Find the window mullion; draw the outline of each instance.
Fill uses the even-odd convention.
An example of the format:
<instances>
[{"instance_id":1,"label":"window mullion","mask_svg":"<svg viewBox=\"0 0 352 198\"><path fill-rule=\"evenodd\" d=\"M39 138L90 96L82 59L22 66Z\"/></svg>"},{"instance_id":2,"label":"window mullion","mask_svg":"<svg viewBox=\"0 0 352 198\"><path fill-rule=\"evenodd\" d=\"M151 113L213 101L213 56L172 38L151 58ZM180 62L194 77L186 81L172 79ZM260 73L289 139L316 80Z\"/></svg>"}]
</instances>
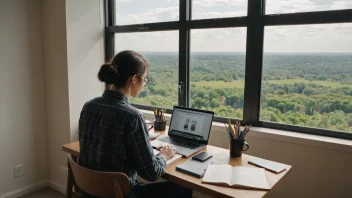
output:
<instances>
[{"instance_id":1,"label":"window mullion","mask_svg":"<svg viewBox=\"0 0 352 198\"><path fill-rule=\"evenodd\" d=\"M244 106L243 113L243 118L244 122L248 124L250 123L255 125L259 123L260 102L261 90L262 72L263 52L264 30L263 20L264 12L264 8L265 0L248 0L248 15L247 38L246 63L245 74Z\"/></svg>"},{"instance_id":2,"label":"window mullion","mask_svg":"<svg viewBox=\"0 0 352 198\"><path fill-rule=\"evenodd\" d=\"M111 33L108 28L111 26L115 25L115 11L116 7L115 4L115 0L105 0L105 44L105 60L108 61L113 58L113 57L115 53L115 44L114 46L115 40L115 35L112 31Z\"/></svg>"},{"instance_id":3,"label":"window mullion","mask_svg":"<svg viewBox=\"0 0 352 198\"><path fill-rule=\"evenodd\" d=\"M191 0L180 0L180 12L179 10L180 18L179 41L179 93L179 97L178 102L180 106L189 106L190 101L189 96L189 87L190 77L189 71L190 73L189 66L189 61L190 39L190 31L187 27L187 23L190 19L191 11Z\"/></svg>"}]
</instances>

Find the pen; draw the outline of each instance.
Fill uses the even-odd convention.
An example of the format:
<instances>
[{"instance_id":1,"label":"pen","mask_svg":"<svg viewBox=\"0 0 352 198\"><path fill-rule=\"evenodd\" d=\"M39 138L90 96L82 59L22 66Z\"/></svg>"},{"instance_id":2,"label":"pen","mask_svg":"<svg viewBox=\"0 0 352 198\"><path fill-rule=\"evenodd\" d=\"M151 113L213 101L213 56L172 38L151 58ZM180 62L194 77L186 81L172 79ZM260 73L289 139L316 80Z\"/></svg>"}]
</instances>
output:
<instances>
[{"instance_id":1,"label":"pen","mask_svg":"<svg viewBox=\"0 0 352 198\"><path fill-rule=\"evenodd\" d=\"M250 129L251 124L248 128L248 126L246 126L246 130L243 136L243 140L245 138L248 133Z\"/></svg>"},{"instance_id":2,"label":"pen","mask_svg":"<svg viewBox=\"0 0 352 198\"><path fill-rule=\"evenodd\" d=\"M240 132L240 122L238 122L238 132ZM242 130L241 135L243 132Z\"/></svg>"},{"instance_id":3,"label":"pen","mask_svg":"<svg viewBox=\"0 0 352 198\"><path fill-rule=\"evenodd\" d=\"M234 126L236 137L237 139L239 137L240 131L238 129L237 124L237 120L234 125Z\"/></svg>"},{"instance_id":4,"label":"pen","mask_svg":"<svg viewBox=\"0 0 352 198\"><path fill-rule=\"evenodd\" d=\"M237 139L237 134L234 134L236 133L232 131L232 132L234 139Z\"/></svg>"},{"instance_id":5,"label":"pen","mask_svg":"<svg viewBox=\"0 0 352 198\"><path fill-rule=\"evenodd\" d=\"M152 124L148 130L149 131L155 126L153 125Z\"/></svg>"}]
</instances>

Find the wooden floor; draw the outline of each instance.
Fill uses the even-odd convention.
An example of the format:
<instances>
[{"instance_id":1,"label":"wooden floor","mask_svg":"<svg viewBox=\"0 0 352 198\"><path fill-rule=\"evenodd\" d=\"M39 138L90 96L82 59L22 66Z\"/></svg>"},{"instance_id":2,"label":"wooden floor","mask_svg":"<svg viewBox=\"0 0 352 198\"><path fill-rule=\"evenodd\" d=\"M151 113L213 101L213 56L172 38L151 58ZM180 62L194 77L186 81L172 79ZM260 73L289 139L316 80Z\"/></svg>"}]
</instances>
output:
<instances>
[{"instance_id":1,"label":"wooden floor","mask_svg":"<svg viewBox=\"0 0 352 198\"><path fill-rule=\"evenodd\" d=\"M33 193L26 195L20 198L65 198L65 195L62 194L48 187L45 188L39 191L37 191Z\"/></svg>"}]
</instances>

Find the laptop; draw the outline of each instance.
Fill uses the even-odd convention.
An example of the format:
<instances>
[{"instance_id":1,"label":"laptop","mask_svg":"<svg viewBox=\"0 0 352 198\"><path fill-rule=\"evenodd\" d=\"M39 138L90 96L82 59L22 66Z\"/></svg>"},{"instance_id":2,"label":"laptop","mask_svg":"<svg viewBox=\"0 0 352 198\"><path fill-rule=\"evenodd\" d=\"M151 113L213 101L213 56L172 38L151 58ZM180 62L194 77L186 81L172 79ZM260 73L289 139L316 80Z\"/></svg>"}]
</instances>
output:
<instances>
[{"instance_id":1,"label":"laptop","mask_svg":"<svg viewBox=\"0 0 352 198\"><path fill-rule=\"evenodd\" d=\"M151 145L155 148L159 147L166 144L171 144L177 149L177 153L185 157L188 157L197 152L205 148L208 143L210 133L213 119L214 115L214 112L175 106L174 107L169 127L168 136L151 141Z\"/></svg>"}]
</instances>

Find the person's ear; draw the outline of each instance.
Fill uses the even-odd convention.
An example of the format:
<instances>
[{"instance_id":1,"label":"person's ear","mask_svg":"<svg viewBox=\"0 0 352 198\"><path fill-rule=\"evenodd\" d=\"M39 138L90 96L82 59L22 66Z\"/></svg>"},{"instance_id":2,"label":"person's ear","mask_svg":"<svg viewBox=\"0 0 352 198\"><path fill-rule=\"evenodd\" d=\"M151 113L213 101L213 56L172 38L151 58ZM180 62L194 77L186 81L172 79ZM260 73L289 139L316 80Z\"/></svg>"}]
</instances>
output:
<instances>
[{"instance_id":1,"label":"person's ear","mask_svg":"<svg viewBox=\"0 0 352 198\"><path fill-rule=\"evenodd\" d=\"M137 75L134 75L131 80L132 80L132 84L135 85L137 82Z\"/></svg>"}]
</instances>

